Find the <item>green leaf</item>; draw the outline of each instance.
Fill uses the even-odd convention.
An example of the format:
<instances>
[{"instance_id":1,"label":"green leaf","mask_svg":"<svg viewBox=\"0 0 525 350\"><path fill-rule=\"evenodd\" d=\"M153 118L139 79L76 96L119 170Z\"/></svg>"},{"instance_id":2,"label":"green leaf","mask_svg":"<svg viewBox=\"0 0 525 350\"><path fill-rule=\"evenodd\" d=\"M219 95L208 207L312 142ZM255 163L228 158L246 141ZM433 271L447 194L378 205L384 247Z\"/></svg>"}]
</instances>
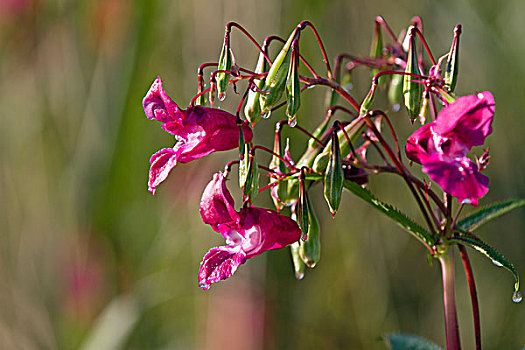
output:
<instances>
[{"instance_id":1,"label":"green leaf","mask_svg":"<svg viewBox=\"0 0 525 350\"><path fill-rule=\"evenodd\" d=\"M378 200L370 191L351 181L345 179L344 184L344 188L366 201L374 207L398 223L403 228L419 240L425 243L429 246L433 246L434 242L431 235L424 229L401 212L389 204L384 203Z\"/></svg>"},{"instance_id":2,"label":"green leaf","mask_svg":"<svg viewBox=\"0 0 525 350\"><path fill-rule=\"evenodd\" d=\"M525 205L525 199L515 199L503 202L497 203L481 209L473 214L472 214L460 221L457 225L458 228L463 231L467 231L471 232L478 228L485 223L506 213L514 209Z\"/></svg>"},{"instance_id":3,"label":"green leaf","mask_svg":"<svg viewBox=\"0 0 525 350\"><path fill-rule=\"evenodd\" d=\"M493 248L473 234L460 232L459 235L452 238L448 240L448 242L465 245L470 247L476 250L492 260L492 261L496 266L503 267L510 271L513 275L515 279L515 291L519 291L519 277L517 272L513 264L508 261L503 255L498 252Z\"/></svg>"},{"instance_id":4,"label":"green leaf","mask_svg":"<svg viewBox=\"0 0 525 350\"><path fill-rule=\"evenodd\" d=\"M442 348L426 339L418 336L398 333L399 334L388 334L383 336L383 337L392 350L442 350Z\"/></svg>"}]
</instances>

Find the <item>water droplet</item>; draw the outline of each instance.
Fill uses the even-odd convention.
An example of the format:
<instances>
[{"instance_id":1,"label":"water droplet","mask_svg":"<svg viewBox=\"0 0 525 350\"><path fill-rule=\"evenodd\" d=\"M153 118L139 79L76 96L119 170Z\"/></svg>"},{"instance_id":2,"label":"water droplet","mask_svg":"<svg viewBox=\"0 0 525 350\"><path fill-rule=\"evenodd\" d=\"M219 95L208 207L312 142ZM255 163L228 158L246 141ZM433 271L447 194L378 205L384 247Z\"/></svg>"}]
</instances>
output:
<instances>
[{"instance_id":1,"label":"water droplet","mask_svg":"<svg viewBox=\"0 0 525 350\"><path fill-rule=\"evenodd\" d=\"M271 116L271 110L268 111L262 114L262 118L267 119Z\"/></svg>"},{"instance_id":2,"label":"water droplet","mask_svg":"<svg viewBox=\"0 0 525 350\"><path fill-rule=\"evenodd\" d=\"M503 267L503 263L502 265L500 262L493 260L493 264L499 267Z\"/></svg>"},{"instance_id":3,"label":"water droplet","mask_svg":"<svg viewBox=\"0 0 525 350\"><path fill-rule=\"evenodd\" d=\"M220 101L224 101L226 97L225 93L219 93L218 97Z\"/></svg>"},{"instance_id":4,"label":"water droplet","mask_svg":"<svg viewBox=\"0 0 525 350\"><path fill-rule=\"evenodd\" d=\"M310 85L306 88L307 90L315 88L316 85Z\"/></svg>"},{"instance_id":5,"label":"water droplet","mask_svg":"<svg viewBox=\"0 0 525 350\"><path fill-rule=\"evenodd\" d=\"M517 303L521 302L523 298L522 299L522 295L520 291L515 291L513 294L512 301L516 303Z\"/></svg>"},{"instance_id":6,"label":"water droplet","mask_svg":"<svg viewBox=\"0 0 525 350\"><path fill-rule=\"evenodd\" d=\"M297 120L295 116L292 116L292 117L288 119L288 125L291 127L295 127L297 124Z\"/></svg>"},{"instance_id":7,"label":"water droplet","mask_svg":"<svg viewBox=\"0 0 525 350\"><path fill-rule=\"evenodd\" d=\"M301 280L304 278L304 273L300 272L296 272L295 275L296 279Z\"/></svg>"},{"instance_id":8,"label":"water droplet","mask_svg":"<svg viewBox=\"0 0 525 350\"><path fill-rule=\"evenodd\" d=\"M210 288L210 284L208 284L202 283L204 284L199 284L199 287L204 290L208 290Z\"/></svg>"},{"instance_id":9,"label":"water droplet","mask_svg":"<svg viewBox=\"0 0 525 350\"><path fill-rule=\"evenodd\" d=\"M353 83L349 82L345 87L345 88L347 91L351 91L353 88Z\"/></svg>"},{"instance_id":10,"label":"water droplet","mask_svg":"<svg viewBox=\"0 0 525 350\"><path fill-rule=\"evenodd\" d=\"M472 203L470 199L466 199L461 202L464 204L471 204Z\"/></svg>"},{"instance_id":11,"label":"water droplet","mask_svg":"<svg viewBox=\"0 0 525 350\"><path fill-rule=\"evenodd\" d=\"M401 104L397 103L395 104L391 107L393 112L398 112L400 109L400 105Z\"/></svg>"},{"instance_id":12,"label":"water droplet","mask_svg":"<svg viewBox=\"0 0 525 350\"><path fill-rule=\"evenodd\" d=\"M306 262L306 265L311 269L312 269L316 266L316 262L313 262L310 261Z\"/></svg>"},{"instance_id":13,"label":"water droplet","mask_svg":"<svg viewBox=\"0 0 525 350\"><path fill-rule=\"evenodd\" d=\"M303 235L302 233L301 239L302 241L306 241L308 238L308 236L305 232Z\"/></svg>"}]
</instances>

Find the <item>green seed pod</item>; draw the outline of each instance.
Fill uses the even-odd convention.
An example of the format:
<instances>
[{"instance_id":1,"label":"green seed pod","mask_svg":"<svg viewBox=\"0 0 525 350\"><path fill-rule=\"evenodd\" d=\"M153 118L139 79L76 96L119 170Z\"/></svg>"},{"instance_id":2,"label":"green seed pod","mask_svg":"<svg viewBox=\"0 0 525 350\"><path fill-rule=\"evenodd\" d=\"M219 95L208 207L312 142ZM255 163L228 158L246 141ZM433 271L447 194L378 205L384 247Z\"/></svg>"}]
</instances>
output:
<instances>
[{"instance_id":1,"label":"green seed pod","mask_svg":"<svg viewBox=\"0 0 525 350\"><path fill-rule=\"evenodd\" d=\"M251 90L248 92L247 101L244 109L244 113L247 120L253 124L257 123L261 119L262 113L260 105L260 92ZM268 71L268 64L265 57L262 51L259 56L255 70L255 73L259 74L264 73ZM254 83L259 90L263 88L264 84L264 80L260 79L261 80L254 80Z\"/></svg>"},{"instance_id":2,"label":"green seed pod","mask_svg":"<svg viewBox=\"0 0 525 350\"><path fill-rule=\"evenodd\" d=\"M419 119L421 124L424 124L426 120L427 114L428 116L429 106L429 99L430 95L429 92L425 91L419 114Z\"/></svg>"},{"instance_id":3,"label":"green seed pod","mask_svg":"<svg viewBox=\"0 0 525 350\"><path fill-rule=\"evenodd\" d=\"M359 115L363 115L367 113L369 110L375 95L375 92L377 85L374 81L372 84L371 88L361 104Z\"/></svg>"},{"instance_id":4,"label":"green seed pod","mask_svg":"<svg viewBox=\"0 0 525 350\"><path fill-rule=\"evenodd\" d=\"M240 143L240 147L239 152L240 152L239 171L239 187L244 189L246 181L248 172L249 164L249 160L250 148L249 144ZM242 141L244 140L240 140L240 142Z\"/></svg>"},{"instance_id":5,"label":"green seed pod","mask_svg":"<svg viewBox=\"0 0 525 350\"><path fill-rule=\"evenodd\" d=\"M403 86L404 102L409 114L410 118L412 121L418 116L420 109L423 89L421 84L413 81L417 79L405 74L403 81ZM410 39L409 46L406 69L405 72L407 73L421 75L419 68L415 44L415 39L414 35L415 27L411 26L409 29L409 33Z\"/></svg>"},{"instance_id":6,"label":"green seed pod","mask_svg":"<svg viewBox=\"0 0 525 350\"><path fill-rule=\"evenodd\" d=\"M288 117L288 122L291 127L294 127L296 124L296 114L300 106L301 88L299 78L299 60L298 43L297 39L295 39L292 46L291 53L291 63L289 67L286 83L286 92L287 106L286 113Z\"/></svg>"},{"instance_id":7,"label":"green seed pod","mask_svg":"<svg viewBox=\"0 0 525 350\"><path fill-rule=\"evenodd\" d=\"M302 232L303 233L301 238L303 241L307 239L310 224L309 217L310 216L309 211L309 204L304 170L304 167L301 171L299 186L299 200L297 204L297 221Z\"/></svg>"},{"instance_id":8,"label":"green seed pod","mask_svg":"<svg viewBox=\"0 0 525 350\"><path fill-rule=\"evenodd\" d=\"M306 241L300 241L299 253L302 260L309 268L314 268L320 259L321 246L320 237L320 228L319 223L314 210L310 204L309 209L309 214L310 224L308 234Z\"/></svg>"},{"instance_id":9,"label":"green seed pod","mask_svg":"<svg viewBox=\"0 0 525 350\"><path fill-rule=\"evenodd\" d=\"M218 70L231 71L232 66L233 58L230 47L229 32L227 31L224 38L224 41L219 59ZM220 72L215 75L215 79L217 84L217 88L219 95L219 99L222 100L224 99L224 95L228 86L230 79L230 73Z\"/></svg>"},{"instance_id":10,"label":"green seed pod","mask_svg":"<svg viewBox=\"0 0 525 350\"><path fill-rule=\"evenodd\" d=\"M339 140L335 129L332 134L332 145L328 164L326 170L324 181L324 196L329 206L332 215L335 216L341 200L343 185L344 175L343 173L341 155L339 145Z\"/></svg>"},{"instance_id":11,"label":"green seed pod","mask_svg":"<svg viewBox=\"0 0 525 350\"><path fill-rule=\"evenodd\" d=\"M332 147L332 140L330 140L325 147L322 152L317 155L313 163L312 168L315 172L321 173L325 173L329 160ZM345 130L352 143L354 144L363 131L365 126L364 119L360 118L349 124L345 126ZM341 158L345 158L351 153L351 148L346 137L340 129L338 132L338 141L340 146L340 150Z\"/></svg>"},{"instance_id":12,"label":"green seed pod","mask_svg":"<svg viewBox=\"0 0 525 350\"><path fill-rule=\"evenodd\" d=\"M381 27L380 23L376 21L375 26L373 38L370 53L370 57L374 58L378 58L382 57L383 52L383 45ZM375 68L371 70L371 76L372 78L377 74L379 73L379 69Z\"/></svg>"},{"instance_id":13,"label":"green seed pod","mask_svg":"<svg viewBox=\"0 0 525 350\"><path fill-rule=\"evenodd\" d=\"M283 203L286 203L287 191L287 183L284 181L279 181L276 187L276 191L277 199L272 195L271 197L277 210L280 211L283 207ZM268 167L273 171L282 174L286 174L286 167L284 163L280 158L275 155L273 155ZM281 157L283 156L283 153L280 136L280 128L281 124L278 122L276 125L273 152ZM274 177L270 177L269 183L271 184L277 181Z\"/></svg>"},{"instance_id":14,"label":"green seed pod","mask_svg":"<svg viewBox=\"0 0 525 350\"><path fill-rule=\"evenodd\" d=\"M444 77L445 87L449 92L453 92L455 88L457 82L457 78L459 69L459 40L462 28L461 25L457 25L454 30L454 36L453 40L448 56L446 64L445 76Z\"/></svg>"},{"instance_id":15,"label":"green seed pod","mask_svg":"<svg viewBox=\"0 0 525 350\"><path fill-rule=\"evenodd\" d=\"M393 111L399 111L401 104L403 101L403 86L404 76L399 74L391 74L391 79L388 91L388 98L391 105Z\"/></svg>"},{"instance_id":16,"label":"green seed pod","mask_svg":"<svg viewBox=\"0 0 525 350\"><path fill-rule=\"evenodd\" d=\"M247 169L245 181L243 189L243 198L244 200L248 199L253 200L258 193L259 187L259 175L258 168L255 156L255 152L250 151L248 158L248 169Z\"/></svg>"},{"instance_id":17,"label":"green seed pod","mask_svg":"<svg viewBox=\"0 0 525 350\"><path fill-rule=\"evenodd\" d=\"M300 248L299 242L294 242L290 247L295 274L295 276L298 280L302 280L304 278L304 274L306 269L306 265L305 264L301 258L299 252L299 246Z\"/></svg>"},{"instance_id":18,"label":"green seed pod","mask_svg":"<svg viewBox=\"0 0 525 350\"><path fill-rule=\"evenodd\" d=\"M195 101L194 105L206 106L206 101L205 94L201 94ZM198 94L205 90L203 89L205 88L204 85L203 78L201 74L199 74L198 79L198 85L197 94Z\"/></svg>"},{"instance_id":19,"label":"green seed pod","mask_svg":"<svg viewBox=\"0 0 525 350\"><path fill-rule=\"evenodd\" d=\"M265 113L269 112L273 106L277 104L285 89L285 85L291 61L291 50L290 50L292 43L296 36L298 30L294 30L274 61L266 77L263 90L265 93L260 95L260 100L262 112Z\"/></svg>"}]
</instances>

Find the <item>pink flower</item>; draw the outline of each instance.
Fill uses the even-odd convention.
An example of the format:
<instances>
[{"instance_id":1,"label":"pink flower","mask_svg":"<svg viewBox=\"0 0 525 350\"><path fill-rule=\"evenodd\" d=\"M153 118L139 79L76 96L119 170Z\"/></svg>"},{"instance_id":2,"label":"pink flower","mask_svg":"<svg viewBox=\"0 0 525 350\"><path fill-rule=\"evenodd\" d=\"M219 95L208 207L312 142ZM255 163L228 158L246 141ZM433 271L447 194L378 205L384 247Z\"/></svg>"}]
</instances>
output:
<instances>
[{"instance_id":1,"label":"pink flower","mask_svg":"<svg viewBox=\"0 0 525 350\"><path fill-rule=\"evenodd\" d=\"M477 165L466 156L473 146L483 145L486 137L492 132L492 123L494 112L494 99L490 91L477 94L461 97L441 111L435 121L423 126L412 134L407 140L406 149L407 157L413 161L423 165L423 171L428 174L430 178L441 186L445 192L457 197L459 201L467 201L474 205L478 205L478 199L484 196L488 191L489 179L480 173Z\"/></svg>"},{"instance_id":2,"label":"pink flower","mask_svg":"<svg viewBox=\"0 0 525 350\"><path fill-rule=\"evenodd\" d=\"M238 147L239 141L239 127L236 122L236 117L228 112L213 108L197 106L192 106L185 110L181 110L178 106L163 90L161 80L158 76L143 100L144 111L148 119L154 119L163 123L162 128L169 133L174 135L177 142L173 148L161 149L150 158L149 191L154 194L157 186L166 179L170 171L179 163L186 163L205 156L213 152L229 150ZM246 142L250 142L252 138L252 132L247 124L243 124L243 131Z\"/></svg>"},{"instance_id":3,"label":"pink flower","mask_svg":"<svg viewBox=\"0 0 525 350\"><path fill-rule=\"evenodd\" d=\"M207 186L203 194L200 205L200 212L204 223L210 224L214 230L222 235L226 240L227 245L213 248L205 255L201 264L198 276L200 288L208 289L211 284L228 278L248 259L256 256L268 250L282 248L299 240L301 232L295 221L272 210L250 206L242 209L238 212L234 210L234 202L225 184L226 178L222 172L215 173L212 180Z\"/></svg>"}]
</instances>

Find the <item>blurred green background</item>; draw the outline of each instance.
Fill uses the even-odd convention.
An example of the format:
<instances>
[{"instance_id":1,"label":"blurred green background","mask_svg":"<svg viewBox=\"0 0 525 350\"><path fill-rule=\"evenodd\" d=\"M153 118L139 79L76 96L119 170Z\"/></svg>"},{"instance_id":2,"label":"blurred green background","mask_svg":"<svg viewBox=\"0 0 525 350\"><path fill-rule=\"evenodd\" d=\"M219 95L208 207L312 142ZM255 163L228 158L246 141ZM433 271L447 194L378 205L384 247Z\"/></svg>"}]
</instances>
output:
<instances>
[{"instance_id":1,"label":"blurred green background","mask_svg":"<svg viewBox=\"0 0 525 350\"><path fill-rule=\"evenodd\" d=\"M184 108L195 92L197 65L218 59L225 23L233 20L245 26L259 41L271 33L286 36L298 22L306 18L316 25L332 58L341 51L364 56L369 52L374 17L382 14L397 33L403 29L414 14L422 17L427 38L436 57L448 51L454 25L463 24L458 94L491 90L497 103L493 135L487 139L493 161L486 174L491 178L491 191L480 203L525 196L524 77L525 1L513 0L500 2L468 0L418 1L223 0L163 1L89 0L0 0L0 349L384 349L380 334L395 331L419 334L444 345L444 328L439 265L428 266L424 249L407 234L358 199L346 195L336 219L331 219L318 187L312 191L322 220L322 261L300 281L294 279L289 250L272 251L249 261L230 279L202 292L197 285L197 271L204 252L223 241L202 223L197 207L204 187L214 173L235 156L235 151L220 153L176 168L154 197L147 192L148 159L153 152L173 144L173 139L145 117L140 102L157 74L163 78L166 92ZM474 252L470 253L478 286L485 349L521 349L525 344L525 306L512 303L513 280L511 276ZM479 234L516 264L518 271L525 272L525 211L519 210L481 228ZM465 350L474 348L469 295L462 268L457 260L457 293L461 331ZM370 189L414 215L412 204L405 201L407 190L399 180L385 175L371 181ZM324 89L306 91L298 120L311 127L323 116ZM232 45L239 64L254 66L258 52L235 30ZM301 50L321 71L320 56L311 33L302 36ZM276 115L260 124L256 141L269 145ZM405 139L411 130L404 112L392 115ZM361 100L369 86L364 74L352 93ZM267 191L258 198L258 205L270 205ZM237 97L230 91L228 102L234 104ZM295 144L293 154L301 153L301 144Z\"/></svg>"}]
</instances>

